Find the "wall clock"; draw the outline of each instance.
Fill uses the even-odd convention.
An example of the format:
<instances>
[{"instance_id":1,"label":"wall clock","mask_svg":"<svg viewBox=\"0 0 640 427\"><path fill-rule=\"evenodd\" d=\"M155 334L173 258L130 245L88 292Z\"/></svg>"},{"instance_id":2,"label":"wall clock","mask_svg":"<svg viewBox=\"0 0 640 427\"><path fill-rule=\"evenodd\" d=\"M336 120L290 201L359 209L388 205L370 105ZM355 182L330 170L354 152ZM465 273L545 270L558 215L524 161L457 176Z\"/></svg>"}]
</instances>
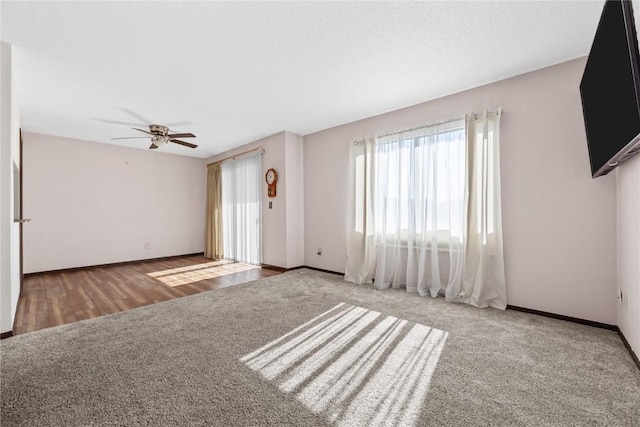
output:
<instances>
[{"instance_id":1,"label":"wall clock","mask_svg":"<svg viewBox=\"0 0 640 427\"><path fill-rule=\"evenodd\" d=\"M276 185L278 177L277 172L272 168L271 168L267 170L265 177L266 182L268 185L268 197L273 198L271 197L276 197Z\"/></svg>"}]
</instances>

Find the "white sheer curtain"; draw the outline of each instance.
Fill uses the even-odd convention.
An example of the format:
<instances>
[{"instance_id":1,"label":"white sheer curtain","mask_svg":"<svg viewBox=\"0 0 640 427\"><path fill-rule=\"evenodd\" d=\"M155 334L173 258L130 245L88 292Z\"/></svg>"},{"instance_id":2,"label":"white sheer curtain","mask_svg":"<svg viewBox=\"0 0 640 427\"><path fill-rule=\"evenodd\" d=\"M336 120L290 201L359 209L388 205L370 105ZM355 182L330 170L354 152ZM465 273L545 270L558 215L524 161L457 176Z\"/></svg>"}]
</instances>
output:
<instances>
[{"instance_id":1,"label":"white sheer curtain","mask_svg":"<svg viewBox=\"0 0 640 427\"><path fill-rule=\"evenodd\" d=\"M435 297L441 289L461 280L463 262L465 168L465 119L383 137L376 140L375 156L377 169L375 190L376 200L374 212L377 250L375 277L376 288L401 287L424 296L428 294Z\"/></svg>"},{"instance_id":2,"label":"white sheer curtain","mask_svg":"<svg viewBox=\"0 0 640 427\"><path fill-rule=\"evenodd\" d=\"M493 307L505 310L507 303L503 248L501 207L500 142L499 137L501 110L493 113L485 112L481 115L468 115L466 119L467 182L468 190L466 221L467 229L465 247L465 258L463 280L454 284L446 290L446 301L461 302L480 307Z\"/></svg>"},{"instance_id":3,"label":"white sheer curtain","mask_svg":"<svg viewBox=\"0 0 640 427\"><path fill-rule=\"evenodd\" d=\"M226 259L253 264L258 264L262 263L261 252L261 201L262 179L262 154L258 152L235 160L223 162L221 167L222 181L222 212L223 234L223 252Z\"/></svg>"},{"instance_id":4,"label":"white sheer curtain","mask_svg":"<svg viewBox=\"0 0 640 427\"><path fill-rule=\"evenodd\" d=\"M375 192L374 187L375 171L374 152L375 148L373 139L354 142L349 151L349 170L347 190L348 195L347 206L347 257L345 271L345 280L358 284L371 283L375 269L376 258L373 213Z\"/></svg>"},{"instance_id":5,"label":"white sheer curtain","mask_svg":"<svg viewBox=\"0 0 640 427\"><path fill-rule=\"evenodd\" d=\"M374 141L360 141L350 148L347 215L347 256L345 280L360 284L374 282L377 288L398 287L424 295L437 296L443 289L447 301L460 302L482 307L506 308L506 293L502 237L499 147L500 110L480 116L470 115L462 119L378 138Z\"/></svg>"}]
</instances>

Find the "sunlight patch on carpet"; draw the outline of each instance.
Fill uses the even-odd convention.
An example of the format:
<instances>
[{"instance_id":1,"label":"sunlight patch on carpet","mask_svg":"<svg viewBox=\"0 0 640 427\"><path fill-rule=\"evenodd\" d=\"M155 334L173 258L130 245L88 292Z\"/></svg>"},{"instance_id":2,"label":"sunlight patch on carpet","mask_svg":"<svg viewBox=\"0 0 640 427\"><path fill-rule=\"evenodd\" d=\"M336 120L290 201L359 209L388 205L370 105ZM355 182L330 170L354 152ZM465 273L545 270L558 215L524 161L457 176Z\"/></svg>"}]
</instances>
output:
<instances>
[{"instance_id":1,"label":"sunlight patch on carpet","mask_svg":"<svg viewBox=\"0 0 640 427\"><path fill-rule=\"evenodd\" d=\"M220 260L210 262L155 272L147 273L147 275L156 279L168 286L173 287L232 274L261 268L260 266L241 263L228 260Z\"/></svg>"},{"instance_id":2,"label":"sunlight patch on carpet","mask_svg":"<svg viewBox=\"0 0 640 427\"><path fill-rule=\"evenodd\" d=\"M281 391L295 395L297 399L313 412L325 414L335 426L365 425L388 426L414 426L420 414L420 410L429 389L429 385L447 338L447 332L382 314L372 310L341 303L270 343L239 359L253 370L259 372L265 379L276 382Z\"/></svg>"}]
</instances>

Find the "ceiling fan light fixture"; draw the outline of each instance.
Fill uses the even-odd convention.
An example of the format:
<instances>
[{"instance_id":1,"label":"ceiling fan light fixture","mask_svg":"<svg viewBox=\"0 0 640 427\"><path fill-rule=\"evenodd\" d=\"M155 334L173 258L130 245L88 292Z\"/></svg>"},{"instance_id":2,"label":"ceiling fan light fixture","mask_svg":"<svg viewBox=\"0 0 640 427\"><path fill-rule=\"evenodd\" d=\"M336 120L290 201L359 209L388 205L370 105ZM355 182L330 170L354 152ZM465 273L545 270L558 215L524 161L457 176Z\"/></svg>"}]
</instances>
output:
<instances>
[{"instance_id":1,"label":"ceiling fan light fixture","mask_svg":"<svg viewBox=\"0 0 640 427\"><path fill-rule=\"evenodd\" d=\"M169 140L169 138L165 136L159 135L157 135L153 137L152 136L151 140L154 145L158 146L167 144Z\"/></svg>"}]
</instances>

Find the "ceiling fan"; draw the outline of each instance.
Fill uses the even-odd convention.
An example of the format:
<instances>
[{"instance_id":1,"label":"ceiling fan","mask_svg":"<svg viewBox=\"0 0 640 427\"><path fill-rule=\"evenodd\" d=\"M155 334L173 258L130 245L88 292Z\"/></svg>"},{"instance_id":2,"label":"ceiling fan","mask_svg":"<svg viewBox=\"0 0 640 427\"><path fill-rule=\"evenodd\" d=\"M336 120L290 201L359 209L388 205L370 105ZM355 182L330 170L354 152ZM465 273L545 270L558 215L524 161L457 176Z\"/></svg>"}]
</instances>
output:
<instances>
[{"instance_id":1,"label":"ceiling fan","mask_svg":"<svg viewBox=\"0 0 640 427\"><path fill-rule=\"evenodd\" d=\"M169 128L166 126L151 124L153 125L149 125L149 131L137 128L131 128L133 129L147 134L151 136L129 137L110 138L111 140L145 138L151 138L151 142L150 149L156 149L160 146L171 142L191 148L196 148L198 145L176 139L177 138L192 138L196 136L191 133L181 133L169 134Z\"/></svg>"}]
</instances>

